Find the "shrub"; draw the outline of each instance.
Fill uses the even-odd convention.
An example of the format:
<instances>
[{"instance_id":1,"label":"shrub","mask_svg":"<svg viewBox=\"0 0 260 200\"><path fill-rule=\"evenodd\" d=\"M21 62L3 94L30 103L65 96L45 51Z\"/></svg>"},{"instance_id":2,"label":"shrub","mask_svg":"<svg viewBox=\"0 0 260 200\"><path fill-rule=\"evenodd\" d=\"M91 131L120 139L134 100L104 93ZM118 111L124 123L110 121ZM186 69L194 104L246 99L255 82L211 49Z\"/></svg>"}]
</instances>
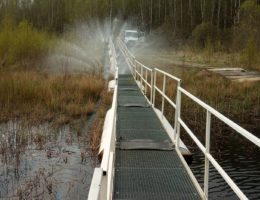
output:
<instances>
[{"instance_id":1,"label":"shrub","mask_svg":"<svg viewBox=\"0 0 260 200\"><path fill-rule=\"evenodd\" d=\"M192 31L192 39L196 47L200 48L204 48L208 42L214 42L215 38L216 40L216 36L215 32L216 28L210 23L203 23L199 25Z\"/></svg>"},{"instance_id":2,"label":"shrub","mask_svg":"<svg viewBox=\"0 0 260 200\"><path fill-rule=\"evenodd\" d=\"M27 23L29 22L24 21L19 24L19 25L15 30L14 34L17 36L13 38L13 45L11 49L10 54L12 61L16 61L37 59L43 56L47 53L48 49L48 44L50 39L48 35L44 32L40 32L32 28L33 27Z\"/></svg>"},{"instance_id":3,"label":"shrub","mask_svg":"<svg viewBox=\"0 0 260 200\"><path fill-rule=\"evenodd\" d=\"M0 31L0 58L2 61L0 65L10 64L14 64L18 62L35 60L40 58L47 54L49 48L51 43L51 37L47 33L39 31L35 29L26 21L20 22L18 26L14 25L10 20L3 20L2 24L2 28Z\"/></svg>"},{"instance_id":4,"label":"shrub","mask_svg":"<svg viewBox=\"0 0 260 200\"><path fill-rule=\"evenodd\" d=\"M257 69L258 60L259 60L258 56L257 46L254 39L250 38L252 39L249 39L246 46L243 51L242 51L240 55L240 59L241 63L247 67L247 68L252 69Z\"/></svg>"}]
</instances>

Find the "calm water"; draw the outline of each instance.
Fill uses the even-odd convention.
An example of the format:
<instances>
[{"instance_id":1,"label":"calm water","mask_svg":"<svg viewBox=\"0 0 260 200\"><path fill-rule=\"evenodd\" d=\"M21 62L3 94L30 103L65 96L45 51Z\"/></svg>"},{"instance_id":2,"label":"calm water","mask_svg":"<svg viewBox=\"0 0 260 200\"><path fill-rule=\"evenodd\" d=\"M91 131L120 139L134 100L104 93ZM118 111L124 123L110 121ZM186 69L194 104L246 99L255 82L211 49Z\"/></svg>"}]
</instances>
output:
<instances>
[{"instance_id":1,"label":"calm water","mask_svg":"<svg viewBox=\"0 0 260 200\"><path fill-rule=\"evenodd\" d=\"M227 132L224 134L216 136L213 132L211 140L212 142L211 152L214 157L238 186L246 195L250 199L260 199L260 149L251 143L246 141L243 137L235 133ZM211 164L210 171L209 199L238 199L235 194L232 190L225 182L223 178L217 172ZM203 187L204 169L204 157L197 148L193 148L196 146L192 145L191 151L194 153L193 162L191 165L192 170L197 178ZM260 131L256 129L253 133L259 137Z\"/></svg>"},{"instance_id":2,"label":"calm water","mask_svg":"<svg viewBox=\"0 0 260 200\"><path fill-rule=\"evenodd\" d=\"M58 129L53 129L50 125L46 124L35 127L25 127L17 123L10 122L6 124L0 124L0 148L1 152L0 157L0 198L9 198L17 197L21 199L55 199L59 200L68 199L85 199L88 193L94 168L95 163L88 152L85 131L81 133L77 133L68 125ZM81 159L84 154L84 160Z\"/></svg>"}]
</instances>

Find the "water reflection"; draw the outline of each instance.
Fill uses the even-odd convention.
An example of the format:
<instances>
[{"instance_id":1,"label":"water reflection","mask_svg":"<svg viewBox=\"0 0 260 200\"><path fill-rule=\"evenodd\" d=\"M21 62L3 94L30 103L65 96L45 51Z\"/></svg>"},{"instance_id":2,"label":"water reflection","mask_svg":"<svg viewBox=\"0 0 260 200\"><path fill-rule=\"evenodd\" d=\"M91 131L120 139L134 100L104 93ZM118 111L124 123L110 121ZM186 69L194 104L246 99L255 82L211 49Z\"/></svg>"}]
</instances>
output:
<instances>
[{"instance_id":1,"label":"water reflection","mask_svg":"<svg viewBox=\"0 0 260 200\"><path fill-rule=\"evenodd\" d=\"M94 165L93 160L89 154L86 143L85 136L76 134L68 125L56 130L45 124L35 127L25 127L19 123L8 122L0 125L1 140L0 155L1 160L0 165L0 198L15 197L22 199L85 199L90 185Z\"/></svg>"},{"instance_id":2,"label":"water reflection","mask_svg":"<svg viewBox=\"0 0 260 200\"><path fill-rule=\"evenodd\" d=\"M253 144L247 141L243 137L236 133L230 132L226 132L224 137L221 135L217 135L213 133L211 139L212 143L211 152L214 157L219 163L222 167L249 199L260 199L260 149ZM211 164L210 169L209 199L238 199L236 195L224 180L214 168ZM192 152L194 153L193 162L191 166L192 170L202 186L203 186L204 170L204 157L202 153L196 148L191 148Z\"/></svg>"}]
</instances>

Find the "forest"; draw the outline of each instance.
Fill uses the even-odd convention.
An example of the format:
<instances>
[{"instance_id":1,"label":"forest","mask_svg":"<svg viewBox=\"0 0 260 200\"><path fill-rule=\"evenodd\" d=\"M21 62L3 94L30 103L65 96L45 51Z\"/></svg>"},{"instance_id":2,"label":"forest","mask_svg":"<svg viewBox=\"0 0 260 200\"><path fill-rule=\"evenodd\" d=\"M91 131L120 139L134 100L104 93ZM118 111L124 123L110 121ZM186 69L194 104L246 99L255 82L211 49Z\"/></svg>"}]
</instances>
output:
<instances>
[{"instance_id":1,"label":"forest","mask_svg":"<svg viewBox=\"0 0 260 200\"><path fill-rule=\"evenodd\" d=\"M39 38L32 37L40 44L33 46L40 46L37 51L31 50L38 56L40 52L44 53L47 47L40 43L40 39L47 40L54 36L58 37L66 32L72 24L89 23L93 21L98 21L99 23L110 22L117 19L137 27L146 32L147 35L156 34L160 35L173 45L178 46L188 45L194 50L209 48L214 52L220 51L229 53L234 52L239 53L241 62L248 67L258 69L259 62L260 34L260 0L153 0L48 0L44 1L38 0L0 0L0 20L2 24L0 30L0 57L2 60L7 51L8 47L5 33L9 26L13 26L16 35L20 35L23 27L27 24L29 28L33 30L30 34L38 33ZM13 59L20 59L13 55ZM31 53L29 57L33 57Z\"/></svg>"}]
</instances>

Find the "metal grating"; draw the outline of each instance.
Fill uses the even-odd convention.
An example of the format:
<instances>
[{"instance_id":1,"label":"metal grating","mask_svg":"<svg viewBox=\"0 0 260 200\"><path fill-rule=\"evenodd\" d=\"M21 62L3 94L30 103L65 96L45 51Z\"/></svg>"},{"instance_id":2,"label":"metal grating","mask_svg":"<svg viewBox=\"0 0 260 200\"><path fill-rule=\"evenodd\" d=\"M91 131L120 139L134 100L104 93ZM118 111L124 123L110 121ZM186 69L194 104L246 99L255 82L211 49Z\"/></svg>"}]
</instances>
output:
<instances>
[{"instance_id":1,"label":"metal grating","mask_svg":"<svg viewBox=\"0 0 260 200\"><path fill-rule=\"evenodd\" d=\"M134 105L142 107L142 106L146 107L150 105L149 104L144 97L140 96L118 96L118 105L121 106Z\"/></svg>"},{"instance_id":2,"label":"metal grating","mask_svg":"<svg viewBox=\"0 0 260 200\"><path fill-rule=\"evenodd\" d=\"M142 151L135 151L135 155L133 157L133 151L120 151L117 155L117 157L120 163L125 163L122 167L116 160L115 179L117 183L114 187L114 199L200 199L185 170L181 165L179 160L176 159L174 160L174 154L170 155L170 152L161 151L160 154L154 154L155 151L143 151L146 153L142 153ZM172 160L176 162L172 166ZM130 156L127 156L128 152L130 152ZM179 165L175 166L177 162Z\"/></svg>"},{"instance_id":3,"label":"metal grating","mask_svg":"<svg viewBox=\"0 0 260 200\"><path fill-rule=\"evenodd\" d=\"M149 113L150 115L154 115L153 109L150 107L148 108L144 107L146 108L139 107L141 108L137 107L138 108L134 107L118 107L117 112L118 110L118 114L123 113Z\"/></svg>"},{"instance_id":4,"label":"metal grating","mask_svg":"<svg viewBox=\"0 0 260 200\"><path fill-rule=\"evenodd\" d=\"M174 149L174 145L168 140L162 141L153 140L149 139L132 139L134 140L120 141L119 141L117 145L122 151L122 149L129 150L156 150L167 151L171 151Z\"/></svg>"},{"instance_id":5,"label":"metal grating","mask_svg":"<svg viewBox=\"0 0 260 200\"><path fill-rule=\"evenodd\" d=\"M139 96L143 94L138 90L119 90L118 92L118 96L138 96L139 94Z\"/></svg>"},{"instance_id":6,"label":"metal grating","mask_svg":"<svg viewBox=\"0 0 260 200\"><path fill-rule=\"evenodd\" d=\"M118 88L118 91L139 91L139 90L138 86L126 86Z\"/></svg>"},{"instance_id":7,"label":"metal grating","mask_svg":"<svg viewBox=\"0 0 260 200\"><path fill-rule=\"evenodd\" d=\"M131 129L127 130L122 129L124 130L117 130L117 140L126 141L126 140L141 139L151 139L159 141L164 141L170 138L168 137L167 132L166 134L164 130L135 130Z\"/></svg>"},{"instance_id":8,"label":"metal grating","mask_svg":"<svg viewBox=\"0 0 260 200\"><path fill-rule=\"evenodd\" d=\"M160 168L182 168L182 165L179 160L176 152L174 151L153 151L125 150L118 150L116 153L116 164L115 162L116 167L127 168L125 167L138 168L143 168L147 167L155 169ZM164 161L166 160L167 162Z\"/></svg>"},{"instance_id":9,"label":"metal grating","mask_svg":"<svg viewBox=\"0 0 260 200\"><path fill-rule=\"evenodd\" d=\"M129 129L136 130L148 130L146 131L153 130L164 130L160 122L155 119L154 119L151 121L145 119L143 120L138 119L128 120L120 120L120 118L117 122L117 126L119 130Z\"/></svg>"},{"instance_id":10,"label":"metal grating","mask_svg":"<svg viewBox=\"0 0 260 200\"><path fill-rule=\"evenodd\" d=\"M200 199L197 192L173 147L168 135L151 107L135 83L131 75L119 75L118 84L119 82L118 95L117 122L117 144L115 160L115 173L114 184L113 199L117 200L121 199L128 200L132 199L134 200L189 199Z\"/></svg>"},{"instance_id":11,"label":"metal grating","mask_svg":"<svg viewBox=\"0 0 260 200\"><path fill-rule=\"evenodd\" d=\"M121 86L130 86L128 85L132 86L130 85L136 85L135 81L132 79L119 79L118 81L118 85Z\"/></svg>"}]
</instances>

